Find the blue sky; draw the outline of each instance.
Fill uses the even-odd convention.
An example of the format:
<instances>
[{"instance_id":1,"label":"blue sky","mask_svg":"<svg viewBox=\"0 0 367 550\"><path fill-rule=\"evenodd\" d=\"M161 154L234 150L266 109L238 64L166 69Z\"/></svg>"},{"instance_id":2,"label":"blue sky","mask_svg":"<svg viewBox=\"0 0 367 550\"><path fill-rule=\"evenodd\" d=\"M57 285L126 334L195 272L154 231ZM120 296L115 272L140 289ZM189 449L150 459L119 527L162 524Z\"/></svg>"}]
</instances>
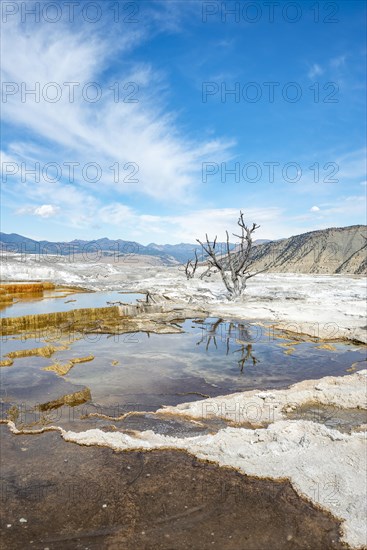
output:
<instances>
[{"instance_id":1,"label":"blue sky","mask_svg":"<svg viewBox=\"0 0 367 550\"><path fill-rule=\"evenodd\" d=\"M157 243L193 242L207 233L223 237L225 228L234 229L239 209L243 210L247 221L259 223L258 238L279 238L316 229L365 223L366 170L365 39L366 4L361 1L275 3L273 15L267 2L148 1L128 2L76 2L73 14L64 2L39 2L39 16L30 13L36 2L2 2L2 202L2 231L19 233L36 239L65 240L106 237ZM25 92L36 88L36 96Z\"/></svg>"}]
</instances>

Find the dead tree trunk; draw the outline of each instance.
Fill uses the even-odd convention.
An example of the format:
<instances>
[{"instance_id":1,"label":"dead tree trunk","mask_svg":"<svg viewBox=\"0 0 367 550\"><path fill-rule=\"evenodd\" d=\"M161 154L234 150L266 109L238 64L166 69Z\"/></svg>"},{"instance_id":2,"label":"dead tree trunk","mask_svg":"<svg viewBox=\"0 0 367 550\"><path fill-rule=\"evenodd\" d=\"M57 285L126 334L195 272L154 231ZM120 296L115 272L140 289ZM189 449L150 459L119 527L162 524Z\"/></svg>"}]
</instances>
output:
<instances>
[{"instance_id":1,"label":"dead tree trunk","mask_svg":"<svg viewBox=\"0 0 367 550\"><path fill-rule=\"evenodd\" d=\"M252 248L252 235L260 226L253 223L252 228L247 227L244 221L242 212L240 212L240 216L237 223L241 229L241 234L232 234L239 239L239 243L235 250L231 251L228 231L226 231L226 251L225 255L220 257L215 249L216 248L217 236L212 244L206 233L206 243L202 243L198 238L197 240L207 255L209 268L215 268L220 274L223 282L232 300L240 297L246 288L247 280L261 272L256 272L250 273L249 269L252 262L251 254Z\"/></svg>"},{"instance_id":2,"label":"dead tree trunk","mask_svg":"<svg viewBox=\"0 0 367 550\"><path fill-rule=\"evenodd\" d=\"M196 248L195 251L195 261L189 259L186 264L185 267L185 272L187 279L188 280L194 277L197 268L198 262L198 258Z\"/></svg>"}]
</instances>

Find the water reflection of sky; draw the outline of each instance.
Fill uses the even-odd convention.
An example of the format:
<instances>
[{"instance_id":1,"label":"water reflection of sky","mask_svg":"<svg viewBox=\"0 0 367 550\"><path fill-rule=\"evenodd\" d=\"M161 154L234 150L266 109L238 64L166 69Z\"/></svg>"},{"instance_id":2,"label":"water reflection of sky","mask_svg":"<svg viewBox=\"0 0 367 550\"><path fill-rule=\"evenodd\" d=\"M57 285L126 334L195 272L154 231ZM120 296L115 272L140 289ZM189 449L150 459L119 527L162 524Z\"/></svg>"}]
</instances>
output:
<instances>
[{"instance_id":1,"label":"water reflection of sky","mask_svg":"<svg viewBox=\"0 0 367 550\"><path fill-rule=\"evenodd\" d=\"M34 295L31 297L27 295L16 297L13 304L5 307L1 311L1 317L18 317L28 315L44 314L44 313L68 311L74 309L107 307L109 302L116 302L133 303L139 298L144 298L145 294L129 293L123 293L116 291L88 292L66 294L62 292L58 295L53 291L46 291L40 296Z\"/></svg>"},{"instance_id":2,"label":"water reflection of sky","mask_svg":"<svg viewBox=\"0 0 367 550\"><path fill-rule=\"evenodd\" d=\"M62 380L69 386L90 388L93 402L113 408L118 405L152 410L166 404L170 405L201 398L200 394L212 396L258 388L262 389L285 387L300 380L318 378L329 375L344 375L353 362L362 361L365 356L365 348L346 343L334 344L334 351L319 349L320 344L311 342L295 342L277 337L262 326L246 322L242 323L207 319L203 321L188 320L182 324L185 333L178 334L152 334L142 333L115 335L89 334L71 344L69 349L56 352L51 359L40 357L28 357L15 360L13 366L1 369L3 392L18 399L29 398L43 403L61 389L60 378L55 373L42 371L41 367L57 362L63 363L74 357L82 357L93 354L95 358L92 362L76 364ZM22 341L9 339L3 343L3 355L11 350L32 348L42 345L39 341Z\"/></svg>"}]
</instances>

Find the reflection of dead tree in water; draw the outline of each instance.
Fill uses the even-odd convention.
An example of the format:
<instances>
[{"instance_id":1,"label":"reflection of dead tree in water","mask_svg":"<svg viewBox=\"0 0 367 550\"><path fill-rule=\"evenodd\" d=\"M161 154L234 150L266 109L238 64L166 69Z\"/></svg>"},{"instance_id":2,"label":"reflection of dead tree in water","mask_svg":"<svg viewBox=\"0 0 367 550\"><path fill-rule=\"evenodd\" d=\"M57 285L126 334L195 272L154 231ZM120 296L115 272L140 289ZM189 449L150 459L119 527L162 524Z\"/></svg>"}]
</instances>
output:
<instances>
[{"instance_id":1,"label":"reflection of dead tree in water","mask_svg":"<svg viewBox=\"0 0 367 550\"><path fill-rule=\"evenodd\" d=\"M207 340L206 349L207 352L208 350L211 342L212 340L214 344L216 349L218 348L216 340L217 334L217 330L220 325L223 321L223 319L219 318L218 320L213 323L212 324L209 330L209 336ZM207 335L205 327L202 328L203 332L201 339L195 345L199 345L203 342Z\"/></svg>"},{"instance_id":2,"label":"reflection of dead tree in water","mask_svg":"<svg viewBox=\"0 0 367 550\"><path fill-rule=\"evenodd\" d=\"M243 342L240 347L232 352L235 353L241 353L241 358L238 362L240 369L241 374L244 368L245 363L251 359L254 367L259 361L253 354L253 347L251 343L247 343L250 339L250 335L248 329L244 324L240 323L236 324L232 322L229 325L227 341L227 351L226 355L230 354L229 353L229 343L234 327L238 331L236 340Z\"/></svg>"},{"instance_id":3,"label":"reflection of dead tree in water","mask_svg":"<svg viewBox=\"0 0 367 550\"><path fill-rule=\"evenodd\" d=\"M250 344L244 345L242 345L239 349L234 351L233 353L241 352L241 358L238 362L238 364L240 368L240 372L242 373L244 368L245 363L251 359L254 367L259 361L253 354L252 349L252 344L248 343ZM246 354L245 352L246 349Z\"/></svg>"},{"instance_id":4,"label":"reflection of dead tree in water","mask_svg":"<svg viewBox=\"0 0 367 550\"><path fill-rule=\"evenodd\" d=\"M240 347L231 353L241 353L241 358L237 361L241 374L244 368L244 364L251 360L254 367L259 361L255 356L253 352L253 345L247 342L250 340L250 335L247 327L242 323L229 322L228 327L228 331L225 332L226 336L225 338L226 346L226 356L230 355L230 342L234 340L236 343L240 343ZM223 319L217 319L217 321L213 322L207 330L203 329L203 334L197 345L200 345L205 339L207 337L206 350L207 352L209 348L212 341L216 349L218 348L217 343L218 334L216 333L223 322ZM218 335L223 339L223 334Z\"/></svg>"}]
</instances>

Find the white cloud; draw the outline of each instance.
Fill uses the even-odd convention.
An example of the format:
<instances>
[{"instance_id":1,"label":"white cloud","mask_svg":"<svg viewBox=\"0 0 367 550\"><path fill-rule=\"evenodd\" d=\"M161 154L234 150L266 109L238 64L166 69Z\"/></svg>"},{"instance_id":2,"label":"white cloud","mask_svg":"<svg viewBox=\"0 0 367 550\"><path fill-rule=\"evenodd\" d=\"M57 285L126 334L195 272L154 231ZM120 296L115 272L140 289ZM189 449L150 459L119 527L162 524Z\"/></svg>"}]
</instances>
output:
<instances>
[{"instance_id":1,"label":"white cloud","mask_svg":"<svg viewBox=\"0 0 367 550\"><path fill-rule=\"evenodd\" d=\"M188 211L180 215L173 216L169 215L164 216L141 214L124 205L115 203L104 207L96 213L96 220L108 225L118 227L120 232L126 239L127 231L130 239L136 240L144 244L154 241L160 244L183 242L195 243L197 238L204 241L206 232L212 240L217 234L219 242L225 240L227 229L230 234L238 232L237 220L239 215L239 208L200 209L200 210ZM263 232L276 234L275 238L284 234L284 229L281 228L281 220L282 210L275 207L255 208L244 209L245 219L249 226L254 222L264 226L256 234L259 239Z\"/></svg>"},{"instance_id":2,"label":"white cloud","mask_svg":"<svg viewBox=\"0 0 367 550\"><path fill-rule=\"evenodd\" d=\"M49 218L53 217L58 214L60 208L56 206L49 204L44 204L37 207L24 207L17 210L17 214L29 214L43 218Z\"/></svg>"},{"instance_id":3,"label":"white cloud","mask_svg":"<svg viewBox=\"0 0 367 550\"><path fill-rule=\"evenodd\" d=\"M35 208L34 213L37 216L39 216L43 218L48 218L54 216L58 213L59 209L59 208L53 205L49 204L44 204L39 207Z\"/></svg>"},{"instance_id":4,"label":"white cloud","mask_svg":"<svg viewBox=\"0 0 367 550\"><path fill-rule=\"evenodd\" d=\"M75 237L75 230L83 231L85 239L98 238L104 233L112 238L121 238L127 240L134 240L143 244L154 242L161 244L186 242L195 243L197 238L205 241L205 233L211 240L218 236L218 242L225 241L227 229L233 242L237 241L231 233L238 233L237 221L240 208L212 208L196 210L188 210L179 215L156 215L146 214L120 203L111 203L101 207L96 203L90 206L87 214L81 214L69 204L66 210L62 209L62 217L54 218L57 223L71 228L71 239ZM295 215L277 207L259 207L243 208L245 220L248 226L255 222L261 226L256 232L256 239L277 239L310 231L331 227L352 225L365 222L365 198L361 196L348 196L311 208L309 212L301 215ZM51 205L43 205L39 207L27 207L17 211L21 214L36 214L36 210L47 213ZM46 233L43 238L49 238Z\"/></svg>"},{"instance_id":5,"label":"white cloud","mask_svg":"<svg viewBox=\"0 0 367 550\"><path fill-rule=\"evenodd\" d=\"M311 79L315 78L315 77L323 74L324 72L324 71L320 65L316 63L314 63L310 69L308 73L308 77Z\"/></svg>"},{"instance_id":6,"label":"white cloud","mask_svg":"<svg viewBox=\"0 0 367 550\"><path fill-rule=\"evenodd\" d=\"M106 191L119 195L139 193L158 200L186 202L200 178L201 162L217 153L224 161L233 142L220 140L188 139L180 129L176 113L166 113L163 101L165 86L162 75L149 65L119 63L120 70L107 83L104 77L117 52L123 60L132 46L144 40L145 35L125 28L123 37L117 37L111 33L96 33L92 38L82 29L71 31L67 26L54 28L52 33L42 24L35 26L29 34L9 23L4 30L2 42L3 58L2 82L14 82L20 90L23 82L30 90L38 82L41 90L40 101L36 102L31 95L22 103L20 92L9 96L3 106L3 116L9 122L34 133L37 140L47 140L34 160L53 162L79 162L81 166L96 161L103 169L101 181L95 184L80 179L77 184L97 196ZM101 88L102 98L97 104L86 101L81 94L87 82L97 82ZM61 100L55 103L43 100L42 93L49 82L56 82L61 88ZM113 93L109 88L115 81L120 83L120 99L137 98L137 103L115 102ZM76 82L74 103L69 101L69 89L64 82ZM118 181L114 181L110 166L119 163L120 171ZM139 168L135 177L129 176L130 170L124 166L132 162ZM133 85L124 90L123 85L128 82L141 84L139 91ZM25 148L15 142L12 150Z\"/></svg>"},{"instance_id":7,"label":"white cloud","mask_svg":"<svg viewBox=\"0 0 367 550\"><path fill-rule=\"evenodd\" d=\"M322 209L322 215L330 218L331 224L332 222L333 217L346 220L350 219L352 217L357 220L360 219L365 220L366 206L366 196L360 195L353 195L349 196L340 197L334 201L320 205ZM345 222L341 225L346 225L351 222Z\"/></svg>"},{"instance_id":8,"label":"white cloud","mask_svg":"<svg viewBox=\"0 0 367 550\"><path fill-rule=\"evenodd\" d=\"M314 212L318 212L317 220L322 221L325 227L345 226L365 223L366 217L366 195L351 195L349 196L341 196L330 202L321 203L319 207L313 207L310 209L310 213L294 216L290 219L295 222L298 221L306 222L310 224L311 229L316 228L311 225L315 223L315 219Z\"/></svg>"},{"instance_id":9,"label":"white cloud","mask_svg":"<svg viewBox=\"0 0 367 550\"><path fill-rule=\"evenodd\" d=\"M119 203L115 203L104 206L100 209L97 214L99 220L105 224L116 225L120 227L122 232L126 230L130 225L132 223L136 223L137 217L133 210L129 207L125 205Z\"/></svg>"}]
</instances>

